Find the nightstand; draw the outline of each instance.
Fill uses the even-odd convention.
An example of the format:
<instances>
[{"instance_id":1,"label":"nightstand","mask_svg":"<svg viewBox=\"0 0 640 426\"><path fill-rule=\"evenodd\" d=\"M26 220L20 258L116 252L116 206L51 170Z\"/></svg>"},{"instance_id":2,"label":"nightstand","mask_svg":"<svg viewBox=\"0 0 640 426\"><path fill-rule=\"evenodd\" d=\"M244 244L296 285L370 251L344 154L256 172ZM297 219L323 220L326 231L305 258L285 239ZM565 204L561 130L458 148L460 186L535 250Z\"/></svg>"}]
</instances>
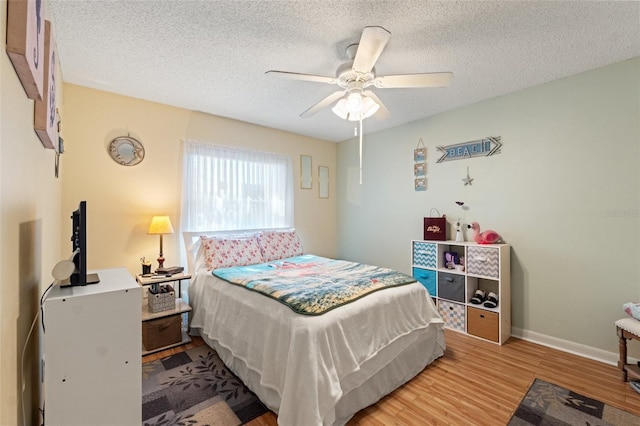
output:
<instances>
[{"instance_id":1,"label":"nightstand","mask_svg":"<svg viewBox=\"0 0 640 426\"><path fill-rule=\"evenodd\" d=\"M179 273L171 276L143 277L140 275L136 275L136 280L141 287L149 286L157 287L161 284L178 283L178 287L177 296L174 309L157 312L150 312L146 298L143 298L142 313L142 356L191 342L191 338L189 337L187 327L183 326L183 314L190 312L192 308L180 297L181 293L181 284L182 280L187 280L191 278L190 274ZM175 292L175 285L173 285Z\"/></svg>"}]
</instances>

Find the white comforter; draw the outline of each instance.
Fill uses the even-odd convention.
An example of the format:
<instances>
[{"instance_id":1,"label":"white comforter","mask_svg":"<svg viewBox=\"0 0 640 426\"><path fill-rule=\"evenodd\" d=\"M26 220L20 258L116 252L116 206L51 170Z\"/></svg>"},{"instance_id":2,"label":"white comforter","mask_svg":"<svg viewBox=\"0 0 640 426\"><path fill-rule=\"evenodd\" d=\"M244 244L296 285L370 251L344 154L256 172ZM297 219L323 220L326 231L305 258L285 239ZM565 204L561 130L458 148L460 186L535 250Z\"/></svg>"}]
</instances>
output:
<instances>
[{"instance_id":1,"label":"white comforter","mask_svg":"<svg viewBox=\"0 0 640 426\"><path fill-rule=\"evenodd\" d=\"M424 361L420 369L444 353L443 322L424 287L419 282L377 292L347 305L318 316L306 316L295 313L286 306L265 296L225 282L203 270L196 275L189 288L189 298L193 309L190 327L227 349L260 377L260 385L276 393L279 401L262 401L278 414L278 424L283 425L332 425L336 420L335 406L342 396L362 384L423 335L426 328L435 327L437 332L431 353L424 353Z\"/></svg>"}]
</instances>

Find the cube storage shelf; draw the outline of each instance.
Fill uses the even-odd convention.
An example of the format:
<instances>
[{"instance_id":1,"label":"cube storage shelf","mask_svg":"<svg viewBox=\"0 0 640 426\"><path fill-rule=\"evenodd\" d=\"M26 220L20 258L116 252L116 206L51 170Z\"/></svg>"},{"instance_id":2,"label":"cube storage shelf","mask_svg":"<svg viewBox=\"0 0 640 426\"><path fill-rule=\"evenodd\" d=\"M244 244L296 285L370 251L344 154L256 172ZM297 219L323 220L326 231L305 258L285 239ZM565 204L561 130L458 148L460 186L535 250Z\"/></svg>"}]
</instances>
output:
<instances>
[{"instance_id":1,"label":"cube storage shelf","mask_svg":"<svg viewBox=\"0 0 640 426\"><path fill-rule=\"evenodd\" d=\"M445 327L461 332L501 345L505 343L510 336L511 330L510 249L508 244L479 245L471 242L416 240L412 242L412 274L428 290L445 322ZM490 291L498 295L498 306L493 308L471 303L471 299L479 287L488 295ZM448 252L450 258L465 259L464 272L446 267Z\"/></svg>"}]
</instances>

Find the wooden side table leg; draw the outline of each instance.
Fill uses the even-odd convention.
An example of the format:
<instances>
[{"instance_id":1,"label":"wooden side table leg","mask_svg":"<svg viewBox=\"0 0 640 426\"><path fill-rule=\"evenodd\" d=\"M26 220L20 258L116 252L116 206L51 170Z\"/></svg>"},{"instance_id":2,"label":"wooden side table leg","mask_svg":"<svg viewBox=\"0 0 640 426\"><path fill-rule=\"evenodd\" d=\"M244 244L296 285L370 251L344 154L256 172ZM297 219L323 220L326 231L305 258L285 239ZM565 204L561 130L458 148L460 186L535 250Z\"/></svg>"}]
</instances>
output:
<instances>
[{"instance_id":1,"label":"wooden side table leg","mask_svg":"<svg viewBox=\"0 0 640 426\"><path fill-rule=\"evenodd\" d=\"M621 328L617 327L617 334L619 338L619 357L618 366L621 372L621 377L622 381L627 382L627 372L625 368L627 361L627 343Z\"/></svg>"}]
</instances>

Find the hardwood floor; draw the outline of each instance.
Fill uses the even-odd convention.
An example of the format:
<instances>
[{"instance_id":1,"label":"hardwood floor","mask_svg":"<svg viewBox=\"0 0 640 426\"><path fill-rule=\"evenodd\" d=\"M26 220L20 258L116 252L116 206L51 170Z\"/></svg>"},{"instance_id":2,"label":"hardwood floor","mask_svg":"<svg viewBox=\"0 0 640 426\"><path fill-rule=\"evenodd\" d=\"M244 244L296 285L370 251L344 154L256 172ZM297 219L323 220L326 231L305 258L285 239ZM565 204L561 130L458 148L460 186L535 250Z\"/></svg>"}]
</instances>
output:
<instances>
[{"instance_id":1,"label":"hardwood floor","mask_svg":"<svg viewBox=\"0 0 640 426\"><path fill-rule=\"evenodd\" d=\"M434 362L412 380L378 402L356 414L349 422L349 426L424 425L505 425L534 379L538 378L565 387L583 395L600 400L618 408L640 415L640 395L631 389L628 384L621 381L619 371L616 367L517 339L511 338L504 346L497 346L457 332L445 330L447 349L444 356ZM204 344L201 338L195 338L192 343L176 348L143 357L143 363L164 357ZM277 417L270 412L250 422L248 426L277 426Z\"/></svg>"}]
</instances>

